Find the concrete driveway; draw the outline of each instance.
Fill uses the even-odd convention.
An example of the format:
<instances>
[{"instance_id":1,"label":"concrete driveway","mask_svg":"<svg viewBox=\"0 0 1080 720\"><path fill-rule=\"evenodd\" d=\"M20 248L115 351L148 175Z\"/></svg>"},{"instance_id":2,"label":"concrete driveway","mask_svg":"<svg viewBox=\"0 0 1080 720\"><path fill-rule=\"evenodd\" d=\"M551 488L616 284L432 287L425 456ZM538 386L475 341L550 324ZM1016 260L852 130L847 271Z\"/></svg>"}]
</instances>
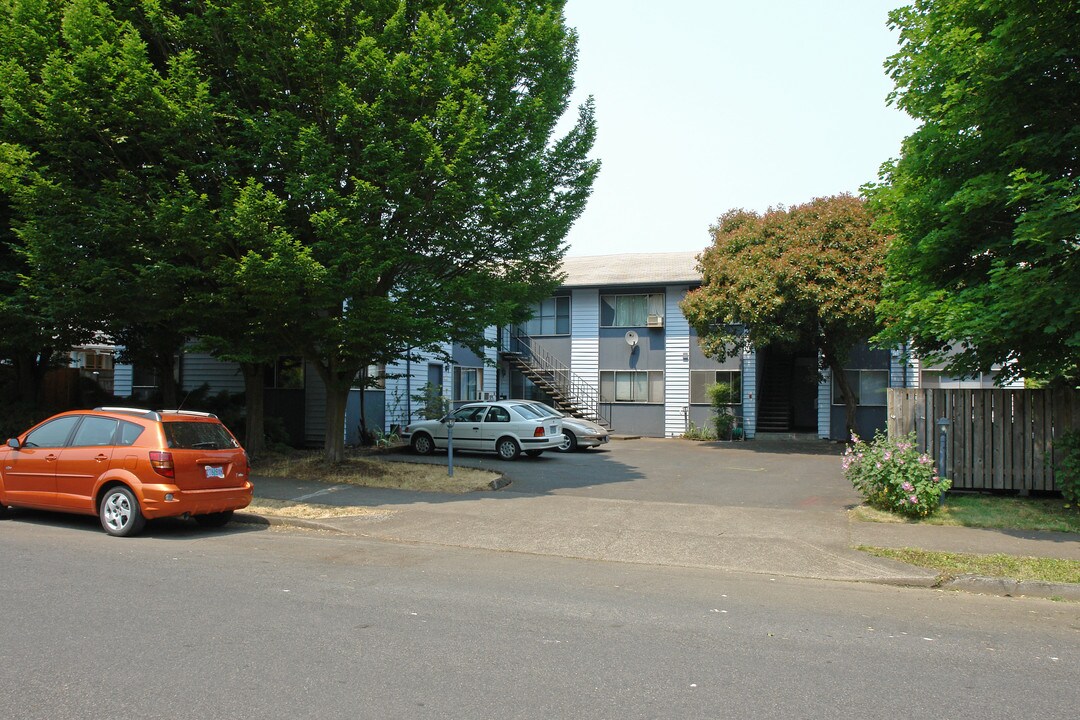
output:
<instances>
[{"instance_id":1,"label":"concrete driveway","mask_svg":"<svg viewBox=\"0 0 1080 720\"><path fill-rule=\"evenodd\" d=\"M599 449L569 454L547 453L538 458L523 458L513 462L501 461L492 455L455 453L455 465L482 468L504 474L512 483L502 492L564 495L619 500L736 507L837 510L857 504L861 500L841 474L840 445L823 441L764 438L742 443L706 443L675 439L644 438L614 441ZM406 452L391 459L446 465L446 453L423 458Z\"/></svg>"},{"instance_id":2,"label":"concrete driveway","mask_svg":"<svg viewBox=\"0 0 1080 720\"><path fill-rule=\"evenodd\" d=\"M366 538L594 560L680 566L789 576L930 586L937 582L936 572L858 553L852 546L923 547L942 550L1080 559L1080 546L1073 535L898 524L850 523L845 510L861 501L841 475L840 446L825 442L761 438L747 443L699 443L677 439L643 439L614 441L601 450L567 455L554 453L507 463L487 454L456 455L455 465L479 467L503 473L512 483L501 491L451 495L320 483L283 478L255 478L256 497L367 508L380 511L332 518L311 524L318 528ZM981 591L1075 597L1060 586L1033 588L997 580L977 586ZM391 460L447 464L445 453L425 458L402 453L385 456Z\"/></svg>"}]
</instances>

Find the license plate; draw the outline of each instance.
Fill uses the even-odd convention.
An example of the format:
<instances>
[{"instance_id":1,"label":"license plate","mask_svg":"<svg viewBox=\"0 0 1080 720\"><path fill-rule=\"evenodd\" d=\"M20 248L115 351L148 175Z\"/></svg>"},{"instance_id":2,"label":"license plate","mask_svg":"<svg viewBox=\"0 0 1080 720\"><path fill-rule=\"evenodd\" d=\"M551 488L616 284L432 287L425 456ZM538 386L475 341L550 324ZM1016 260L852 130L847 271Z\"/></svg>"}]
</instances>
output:
<instances>
[{"instance_id":1,"label":"license plate","mask_svg":"<svg viewBox=\"0 0 1080 720\"><path fill-rule=\"evenodd\" d=\"M224 468L217 466L205 466L206 478L224 478Z\"/></svg>"},{"instance_id":2,"label":"license plate","mask_svg":"<svg viewBox=\"0 0 1080 720\"><path fill-rule=\"evenodd\" d=\"M558 433L557 426L551 426L549 429L549 435L557 435Z\"/></svg>"}]
</instances>

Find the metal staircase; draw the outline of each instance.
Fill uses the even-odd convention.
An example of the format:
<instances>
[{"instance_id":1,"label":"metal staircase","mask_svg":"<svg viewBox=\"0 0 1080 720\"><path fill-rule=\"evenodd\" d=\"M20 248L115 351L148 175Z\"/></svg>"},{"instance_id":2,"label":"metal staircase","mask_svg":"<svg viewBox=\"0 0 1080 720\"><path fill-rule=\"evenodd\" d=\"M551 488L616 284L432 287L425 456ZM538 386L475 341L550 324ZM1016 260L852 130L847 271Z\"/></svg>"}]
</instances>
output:
<instances>
[{"instance_id":1,"label":"metal staircase","mask_svg":"<svg viewBox=\"0 0 1080 720\"><path fill-rule=\"evenodd\" d=\"M551 355L529 336L521 333L503 332L500 344L500 357L508 362L548 396L556 408L567 415L592 421L610 429L610 421L600 410L599 392L595 386L574 373L560 361Z\"/></svg>"}]
</instances>

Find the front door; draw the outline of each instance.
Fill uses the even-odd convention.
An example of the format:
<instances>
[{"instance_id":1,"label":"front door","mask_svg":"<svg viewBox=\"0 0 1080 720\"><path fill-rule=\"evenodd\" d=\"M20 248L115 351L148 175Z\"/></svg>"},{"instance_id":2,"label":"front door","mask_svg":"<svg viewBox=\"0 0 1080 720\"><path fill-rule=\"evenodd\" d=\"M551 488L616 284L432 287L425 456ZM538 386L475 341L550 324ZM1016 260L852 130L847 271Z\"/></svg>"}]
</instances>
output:
<instances>
[{"instance_id":1,"label":"front door","mask_svg":"<svg viewBox=\"0 0 1080 720\"><path fill-rule=\"evenodd\" d=\"M455 449L462 450L481 450L481 435L482 421L487 410L487 406L471 406L469 407L461 408L452 414L455 420L453 428L453 440Z\"/></svg>"},{"instance_id":2,"label":"front door","mask_svg":"<svg viewBox=\"0 0 1080 720\"><path fill-rule=\"evenodd\" d=\"M3 469L5 495L8 502L14 505L22 504L43 507L56 507L56 473L57 461L73 430L80 420L81 416L65 416L48 422L36 428L26 435L18 449L9 448L6 454Z\"/></svg>"}]
</instances>

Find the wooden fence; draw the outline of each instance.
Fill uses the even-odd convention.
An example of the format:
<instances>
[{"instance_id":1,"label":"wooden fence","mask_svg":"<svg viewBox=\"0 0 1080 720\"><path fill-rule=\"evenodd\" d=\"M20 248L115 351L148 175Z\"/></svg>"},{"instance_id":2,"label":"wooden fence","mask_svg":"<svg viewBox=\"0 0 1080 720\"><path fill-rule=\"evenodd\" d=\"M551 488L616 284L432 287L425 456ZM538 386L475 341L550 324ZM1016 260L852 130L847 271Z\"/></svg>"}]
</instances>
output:
<instances>
[{"instance_id":1,"label":"wooden fence","mask_svg":"<svg viewBox=\"0 0 1080 720\"><path fill-rule=\"evenodd\" d=\"M946 475L957 489L990 489L1032 491L1058 491L1054 476L1056 464L1054 440L1067 431L1080 429L1080 392L1069 390L1014 390L992 389L949 390L927 389L889 389L888 394L888 434L893 438L915 432L919 449L939 460L941 440L940 417L949 420L945 433Z\"/></svg>"}]
</instances>

